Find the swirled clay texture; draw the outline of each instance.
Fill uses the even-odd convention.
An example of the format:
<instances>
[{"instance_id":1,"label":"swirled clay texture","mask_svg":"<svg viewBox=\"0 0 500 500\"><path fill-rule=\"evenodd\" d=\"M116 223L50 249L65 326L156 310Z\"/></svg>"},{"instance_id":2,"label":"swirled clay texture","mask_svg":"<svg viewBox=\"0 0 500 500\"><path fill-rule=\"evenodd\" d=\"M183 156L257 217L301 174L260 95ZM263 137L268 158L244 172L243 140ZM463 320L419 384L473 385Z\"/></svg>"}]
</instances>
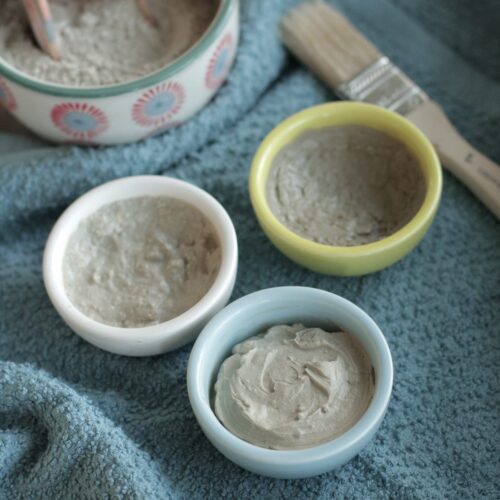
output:
<instances>
[{"instance_id":1,"label":"swirled clay texture","mask_svg":"<svg viewBox=\"0 0 500 500\"><path fill-rule=\"evenodd\" d=\"M345 332L327 332L319 328L307 328L300 324L274 326L266 332L251 338L235 346L232 354L221 366L215 386L215 413L227 429L239 437L258 446L274 449L296 449L312 447L334 439L350 429L361 417L368 407L374 393L374 374L370 360L363 347L353 335Z\"/></svg>"}]
</instances>

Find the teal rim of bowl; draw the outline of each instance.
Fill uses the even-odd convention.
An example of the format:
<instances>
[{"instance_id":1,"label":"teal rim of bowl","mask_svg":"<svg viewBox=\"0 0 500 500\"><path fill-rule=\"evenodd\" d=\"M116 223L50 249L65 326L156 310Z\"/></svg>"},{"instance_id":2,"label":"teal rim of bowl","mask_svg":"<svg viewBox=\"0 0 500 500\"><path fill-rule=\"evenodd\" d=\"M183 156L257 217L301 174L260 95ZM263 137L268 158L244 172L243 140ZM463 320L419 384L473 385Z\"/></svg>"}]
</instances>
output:
<instances>
[{"instance_id":1,"label":"teal rim of bowl","mask_svg":"<svg viewBox=\"0 0 500 500\"><path fill-rule=\"evenodd\" d=\"M219 10L211 24L202 36L193 46L171 63L155 72L138 79L123 83L97 87L73 87L48 83L31 77L12 68L4 62L0 55L0 74L23 86L42 93L63 97L86 98L97 98L117 96L129 92L137 91L167 79L186 67L202 54L206 49L217 37L223 29L238 2L234 0L221 0Z\"/></svg>"}]
</instances>

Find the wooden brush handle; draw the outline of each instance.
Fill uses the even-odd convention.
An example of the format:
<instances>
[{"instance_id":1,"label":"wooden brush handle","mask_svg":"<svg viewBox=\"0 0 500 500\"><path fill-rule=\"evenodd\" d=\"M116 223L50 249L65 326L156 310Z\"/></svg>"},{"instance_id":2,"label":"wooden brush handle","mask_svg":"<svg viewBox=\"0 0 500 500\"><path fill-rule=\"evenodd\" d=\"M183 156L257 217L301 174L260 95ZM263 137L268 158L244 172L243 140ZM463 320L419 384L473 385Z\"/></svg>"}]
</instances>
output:
<instances>
[{"instance_id":1,"label":"wooden brush handle","mask_svg":"<svg viewBox=\"0 0 500 500\"><path fill-rule=\"evenodd\" d=\"M449 121L441 107L432 101L426 101L423 105L411 112L406 117L421 129L428 137L434 145L442 162L444 167L464 183L500 220L500 167L475 149L462 137Z\"/></svg>"}]
</instances>

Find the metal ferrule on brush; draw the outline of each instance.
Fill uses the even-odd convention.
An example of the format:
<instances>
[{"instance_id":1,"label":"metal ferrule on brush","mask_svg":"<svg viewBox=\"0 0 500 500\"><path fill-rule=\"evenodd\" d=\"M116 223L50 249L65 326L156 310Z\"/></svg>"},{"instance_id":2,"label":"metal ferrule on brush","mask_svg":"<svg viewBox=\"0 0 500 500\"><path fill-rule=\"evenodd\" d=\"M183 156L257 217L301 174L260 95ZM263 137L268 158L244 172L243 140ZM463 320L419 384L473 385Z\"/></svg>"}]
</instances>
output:
<instances>
[{"instance_id":1,"label":"metal ferrule on brush","mask_svg":"<svg viewBox=\"0 0 500 500\"><path fill-rule=\"evenodd\" d=\"M386 57L382 57L373 64L365 69L350 81L342 84L335 89L336 93L343 99L371 103L399 113L405 115L419 106L428 99L427 95L396 66Z\"/></svg>"}]
</instances>

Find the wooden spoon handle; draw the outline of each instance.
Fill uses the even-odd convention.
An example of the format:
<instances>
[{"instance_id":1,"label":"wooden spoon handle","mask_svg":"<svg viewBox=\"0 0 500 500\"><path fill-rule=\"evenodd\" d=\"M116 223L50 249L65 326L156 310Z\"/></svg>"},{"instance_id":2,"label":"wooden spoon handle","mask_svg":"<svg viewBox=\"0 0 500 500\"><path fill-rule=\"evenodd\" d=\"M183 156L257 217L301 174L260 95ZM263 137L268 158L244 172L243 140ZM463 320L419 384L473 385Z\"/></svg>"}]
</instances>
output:
<instances>
[{"instance_id":1,"label":"wooden spoon handle","mask_svg":"<svg viewBox=\"0 0 500 500\"><path fill-rule=\"evenodd\" d=\"M149 24L155 28L158 28L158 22L157 20L150 11L147 6L145 2L145 0L136 0L136 2L138 9L144 18Z\"/></svg>"},{"instance_id":2,"label":"wooden spoon handle","mask_svg":"<svg viewBox=\"0 0 500 500\"><path fill-rule=\"evenodd\" d=\"M49 6L47 0L23 0L24 7L29 19L33 33L41 49L49 55L52 59L57 60L61 59L61 53L57 42L57 38Z\"/></svg>"}]
</instances>

